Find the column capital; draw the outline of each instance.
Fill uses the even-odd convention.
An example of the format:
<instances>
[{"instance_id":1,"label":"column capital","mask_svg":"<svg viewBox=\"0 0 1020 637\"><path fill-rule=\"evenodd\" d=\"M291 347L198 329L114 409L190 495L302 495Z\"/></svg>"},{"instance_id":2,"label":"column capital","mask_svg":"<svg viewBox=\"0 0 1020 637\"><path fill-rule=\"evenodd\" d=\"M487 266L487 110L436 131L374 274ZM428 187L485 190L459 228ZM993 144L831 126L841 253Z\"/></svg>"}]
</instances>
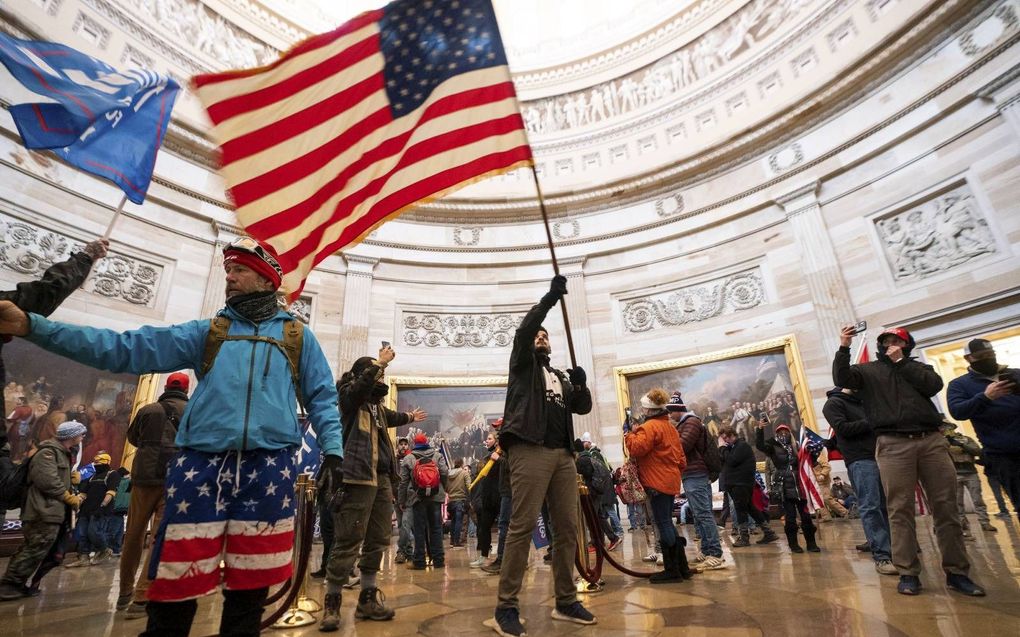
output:
<instances>
[{"instance_id":1,"label":"column capital","mask_svg":"<svg viewBox=\"0 0 1020 637\"><path fill-rule=\"evenodd\" d=\"M355 275L371 277L373 276L375 266L380 262L378 258L357 255L346 253L341 254L345 261L349 275Z\"/></svg>"},{"instance_id":2,"label":"column capital","mask_svg":"<svg viewBox=\"0 0 1020 637\"><path fill-rule=\"evenodd\" d=\"M785 194L777 196L774 200L775 203L784 209L785 213L789 216L802 212L808 208L818 205L818 191L820 187L820 181L816 180L801 186Z\"/></svg>"},{"instance_id":3,"label":"column capital","mask_svg":"<svg viewBox=\"0 0 1020 637\"><path fill-rule=\"evenodd\" d=\"M576 276L583 276L583 268L587 258L586 254L585 255L575 256L563 258L557 260L560 267L560 273L565 276L569 277Z\"/></svg>"},{"instance_id":4,"label":"column capital","mask_svg":"<svg viewBox=\"0 0 1020 637\"><path fill-rule=\"evenodd\" d=\"M1000 111L1015 106L1020 99L1020 67L1014 67L1000 75L977 90L975 94L979 97L992 100L997 106Z\"/></svg>"}]
</instances>

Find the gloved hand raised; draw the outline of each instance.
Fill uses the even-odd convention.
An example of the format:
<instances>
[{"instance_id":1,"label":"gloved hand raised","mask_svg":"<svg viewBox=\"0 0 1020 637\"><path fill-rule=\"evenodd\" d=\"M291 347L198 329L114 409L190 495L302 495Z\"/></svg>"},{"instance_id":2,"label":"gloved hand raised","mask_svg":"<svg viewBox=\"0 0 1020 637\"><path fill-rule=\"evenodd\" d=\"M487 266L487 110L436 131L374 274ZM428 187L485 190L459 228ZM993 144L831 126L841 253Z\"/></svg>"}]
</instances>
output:
<instances>
[{"instance_id":1,"label":"gloved hand raised","mask_svg":"<svg viewBox=\"0 0 1020 637\"><path fill-rule=\"evenodd\" d=\"M577 386L585 386L587 378L585 370L582 367L578 366L567 370L567 371L571 384Z\"/></svg>"},{"instance_id":2,"label":"gloved hand raised","mask_svg":"<svg viewBox=\"0 0 1020 637\"><path fill-rule=\"evenodd\" d=\"M559 275L555 275L550 282L550 290L543 297L543 301L547 303L553 304L560 300L567 293L567 289L566 285L567 281L566 277Z\"/></svg>"}]
</instances>

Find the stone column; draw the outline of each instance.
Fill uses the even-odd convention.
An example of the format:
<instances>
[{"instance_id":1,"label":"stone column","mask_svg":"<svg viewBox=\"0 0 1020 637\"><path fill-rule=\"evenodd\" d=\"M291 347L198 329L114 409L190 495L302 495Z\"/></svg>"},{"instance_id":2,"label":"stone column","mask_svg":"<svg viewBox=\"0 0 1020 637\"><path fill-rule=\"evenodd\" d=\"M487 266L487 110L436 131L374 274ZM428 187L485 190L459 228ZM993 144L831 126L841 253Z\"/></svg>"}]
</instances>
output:
<instances>
[{"instance_id":1,"label":"stone column","mask_svg":"<svg viewBox=\"0 0 1020 637\"><path fill-rule=\"evenodd\" d=\"M1020 69L1014 67L1009 71L997 78L977 91L978 96L992 101L1001 115L1012 131L1015 140L1020 141Z\"/></svg>"},{"instance_id":2,"label":"stone column","mask_svg":"<svg viewBox=\"0 0 1020 637\"><path fill-rule=\"evenodd\" d=\"M379 259L343 254L347 267L346 279L338 353L338 375L346 372L357 358L377 353L368 347L368 335L370 320L373 273Z\"/></svg>"},{"instance_id":3,"label":"stone column","mask_svg":"<svg viewBox=\"0 0 1020 637\"><path fill-rule=\"evenodd\" d=\"M229 228L213 221L213 227L217 237L212 247L213 252L211 256L209 273L203 301L201 317L206 318L212 318L225 304L225 278L223 268L223 249L235 239L236 235Z\"/></svg>"},{"instance_id":4,"label":"stone column","mask_svg":"<svg viewBox=\"0 0 1020 637\"><path fill-rule=\"evenodd\" d=\"M597 404L596 389L596 376L588 315L588 307L583 268L586 258L582 256L559 260L560 273L567 278L568 293L563 299L567 312L577 365L586 371L588 378L587 384L592 393L593 403ZM591 432L594 441L601 447L601 435L596 415L597 411L594 407L588 415L574 415L573 420L576 438L580 436L585 430ZM567 343L553 345L566 350Z\"/></svg>"}]
</instances>

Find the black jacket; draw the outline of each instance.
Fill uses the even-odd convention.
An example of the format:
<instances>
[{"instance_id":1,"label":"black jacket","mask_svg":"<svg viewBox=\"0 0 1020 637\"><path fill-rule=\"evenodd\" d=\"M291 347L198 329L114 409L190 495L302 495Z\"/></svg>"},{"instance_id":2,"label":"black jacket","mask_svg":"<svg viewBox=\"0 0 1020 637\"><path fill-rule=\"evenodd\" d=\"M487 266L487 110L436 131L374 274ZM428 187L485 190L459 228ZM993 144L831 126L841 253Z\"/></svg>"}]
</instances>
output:
<instances>
[{"instance_id":1,"label":"black jacket","mask_svg":"<svg viewBox=\"0 0 1020 637\"><path fill-rule=\"evenodd\" d=\"M803 499L797 483L797 447L796 442L791 440L790 447L791 453L775 438L764 439L764 428L757 428L755 434L756 448L766 455L773 464L774 472L770 481L770 492L781 493L784 499L793 500Z\"/></svg>"},{"instance_id":2,"label":"black jacket","mask_svg":"<svg viewBox=\"0 0 1020 637\"><path fill-rule=\"evenodd\" d=\"M862 403L856 396L843 393L837 388L827 392L828 399L823 407L823 415L834 432L831 437L837 440L837 446L847 466L859 460L874 460L876 439L874 431L866 419Z\"/></svg>"},{"instance_id":3,"label":"black jacket","mask_svg":"<svg viewBox=\"0 0 1020 637\"><path fill-rule=\"evenodd\" d=\"M877 435L885 433L912 433L936 431L943 420L931 399L943 388L943 380L931 367L911 358L906 358L897 363L884 359L850 366L850 347L840 347L834 357L832 375L835 386L856 389L863 404L866 418Z\"/></svg>"},{"instance_id":4,"label":"black jacket","mask_svg":"<svg viewBox=\"0 0 1020 637\"><path fill-rule=\"evenodd\" d=\"M504 411L504 422L500 430L500 446L506 451L517 439L540 445L544 443L546 424L544 363L546 358L534 352L534 340L548 312L558 299L554 295L548 294L526 314L516 332L510 360L507 393ZM560 376L566 413L565 418L566 435L563 447L569 450L574 437L571 414L588 414L592 408L592 398L587 386L572 386L565 373L550 367L549 369Z\"/></svg>"},{"instance_id":5,"label":"black jacket","mask_svg":"<svg viewBox=\"0 0 1020 637\"><path fill-rule=\"evenodd\" d=\"M178 425L188 400L187 394L178 390L167 390L159 397L158 401L141 407L136 414L127 431L127 440L137 448L131 468L132 485L158 488L164 485L169 462L176 452L175 438L178 426L168 418L168 411L174 415Z\"/></svg>"},{"instance_id":6,"label":"black jacket","mask_svg":"<svg viewBox=\"0 0 1020 637\"><path fill-rule=\"evenodd\" d=\"M410 424L409 414L395 412L381 405L381 401L372 402L372 391L377 380L382 378L383 368L374 363L364 369L360 375L347 384L337 383L339 401L338 405L343 425L343 440L344 450L343 473L345 483L377 486L377 472L381 457L388 468L392 486L395 491L398 485L397 460L388 434L380 436L380 429L392 428Z\"/></svg>"},{"instance_id":7,"label":"black jacket","mask_svg":"<svg viewBox=\"0 0 1020 637\"><path fill-rule=\"evenodd\" d=\"M755 482L756 460L751 446L745 441L738 439L732 447L726 445L720 446L720 453L722 464L722 470L720 476L720 482L728 488L736 486L753 486Z\"/></svg>"},{"instance_id":8,"label":"black jacket","mask_svg":"<svg viewBox=\"0 0 1020 637\"><path fill-rule=\"evenodd\" d=\"M83 252L76 252L67 260L49 267L40 279L17 284L15 290L0 291L0 300L10 301L26 312L33 312L47 317L72 293L85 281L92 267L93 259ZM0 387L6 386L6 375L2 357L3 340L0 340ZM2 391L0 394L0 414L8 415ZM6 432L4 427L0 427L0 448L6 441Z\"/></svg>"}]
</instances>

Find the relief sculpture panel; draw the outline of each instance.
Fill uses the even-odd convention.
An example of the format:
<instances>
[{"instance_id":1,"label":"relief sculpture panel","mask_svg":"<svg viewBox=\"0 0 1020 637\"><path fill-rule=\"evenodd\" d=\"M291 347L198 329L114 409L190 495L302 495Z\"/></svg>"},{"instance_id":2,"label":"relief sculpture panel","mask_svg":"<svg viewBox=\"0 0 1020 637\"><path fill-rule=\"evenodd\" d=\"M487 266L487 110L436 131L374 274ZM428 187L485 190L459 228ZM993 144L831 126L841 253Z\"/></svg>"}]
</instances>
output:
<instances>
[{"instance_id":1,"label":"relief sculpture panel","mask_svg":"<svg viewBox=\"0 0 1020 637\"><path fill-rule=\"evenodd\" d=\"M765 288L760 270L758 268L721 278L669 291L630 300L624 303L621 311L625 331L632 333L644 332L664 327L675 327L745 310L761 305L766 301Z\"/></svg>"},{"instance_id":2,"label":"relief sculpture panel","mask_svg":"<svg viewBox=\"0 0 1020 637\"><path fill-rule=\"evenodd\" d=\"M525 313L497 313L483 314L415 312L404 312L402 322L404 344L413 347L448 348L505 348L512 344L515 332Z\"/></svg>"}]
</instances>

